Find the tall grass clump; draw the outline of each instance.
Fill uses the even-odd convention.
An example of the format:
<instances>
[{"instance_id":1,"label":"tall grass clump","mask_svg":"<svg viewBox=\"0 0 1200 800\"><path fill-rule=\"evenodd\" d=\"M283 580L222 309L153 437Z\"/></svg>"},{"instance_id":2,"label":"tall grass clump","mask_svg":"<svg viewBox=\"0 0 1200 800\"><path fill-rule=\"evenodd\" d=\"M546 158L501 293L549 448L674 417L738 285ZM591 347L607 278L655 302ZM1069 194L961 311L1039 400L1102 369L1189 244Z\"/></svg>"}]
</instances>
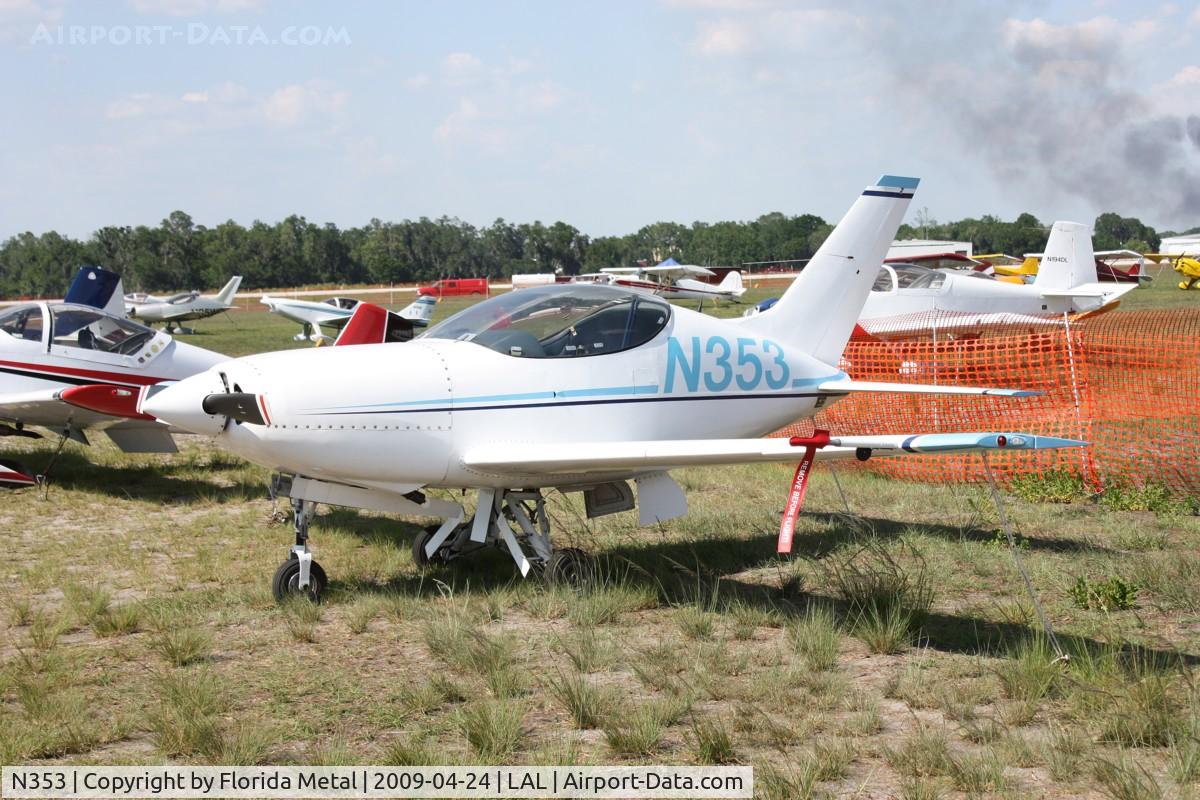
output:
<instances>
[{"instance_id":1,"label":"tall grass clump","mask_svg":"<svg viewBox=\"0 0 1200 800\"><path fill-rule=\"evenodd\" d=\"M524 737L523 720L523 708L517 703L493 700L484 700L465 706L456 713L455 722L476 755L488 763L498 763L509 758L519 746Z\"/></svg>"},{"instance_id":2,"label":"tall grass clump","mask_svg":"<svg viewBox=\"0 0 1200 800\"><path fill-rule=\"evenodd\" d=\"M837 665L841 639L833 612L825 606L811 605L806 612L805 616L788 629L788 636L797 654L801 656L807 669L814 672L832 671Z\"/></svg>"},{"instance_id":3,"label":"tall grass clump","mask_svg":"<svg viewBox=\"0 0 1200 800\"><path fill-rule=\"evenodd\" d=\"M911 645L933 602L935 591L924 560L916 548L902 541L897 546L903 561L885 543L871 537L850 554L827 558L822 566L825 578L846 603L852 630L873 652L890 653L901 651Z\"/></svg>"},{"instance_id":4,"label":"tall grass clump","mask_svg":"<svg viewBox=\"0 0 1200 800\"><path fill-rule=\"evenodd\" d=\"M593 686L581 675L561 675L549 678L547 682L550 690L571 716L577 728L590 729L599 727L603 719L614 713L615 699L609 692Z\"/></svg>"},{"instance_id":5,"label":"tall grass clump","mask_svg":"<svg viewBox=\"0 0 1200 800\"><path fill-rule=\"evenodd\" d=\"M211 654L211 636L205 629L187 627L164 630L152 641L151 648L173 666L181 667L207 660Z\"/></svg>"}]
</instances>

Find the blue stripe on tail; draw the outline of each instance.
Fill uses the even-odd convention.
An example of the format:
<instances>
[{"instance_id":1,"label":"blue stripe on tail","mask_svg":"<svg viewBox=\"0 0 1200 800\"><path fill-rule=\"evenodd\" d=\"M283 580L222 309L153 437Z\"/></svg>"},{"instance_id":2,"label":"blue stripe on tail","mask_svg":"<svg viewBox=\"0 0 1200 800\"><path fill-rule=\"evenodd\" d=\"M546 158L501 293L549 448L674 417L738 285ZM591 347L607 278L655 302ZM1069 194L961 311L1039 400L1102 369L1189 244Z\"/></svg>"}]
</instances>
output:
<instances>
[{"instance_id":1,"label":"blue stripe on tail","mask_svg":"<svg viewBox=\"0 0 1200 800\"><path fill-rule=\"evenodd\" d=\"M888 175L884 175L876 182L876 186L901 189L913 189L917 188L920 182L920 178Z\"/></svg>"}]
</instances>

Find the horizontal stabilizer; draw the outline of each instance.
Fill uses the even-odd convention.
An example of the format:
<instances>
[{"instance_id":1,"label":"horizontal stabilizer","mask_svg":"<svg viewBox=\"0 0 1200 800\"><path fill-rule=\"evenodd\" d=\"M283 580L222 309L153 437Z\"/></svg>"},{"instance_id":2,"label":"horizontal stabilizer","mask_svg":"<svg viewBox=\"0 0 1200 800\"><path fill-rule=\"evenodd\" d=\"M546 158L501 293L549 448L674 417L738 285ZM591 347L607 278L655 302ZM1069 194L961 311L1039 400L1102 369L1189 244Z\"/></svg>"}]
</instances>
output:
<instances>
[{"instance_id":1,"label":"horizontal stabilizer","mask_svg":"<svg viewBox=\"0 0 1200 800\"><path fill-rule=\"evenodd\" d=\"M857 381L844 379L823 382L817 387L819 392L834 394L857 392L884 392L959 395L978 395L1012 397L1022 397L1041 396L1044 392L1029 390L972 387L959 386Z\"/></svg>"},{"instance_id":2,"label":"horizontal stabilizer","mask_svg":"<svg viewBox=\"0 0 1200 800\"><path fill-rule=\"evenodd\" d=\"M1108 303L1139 287L1137 283L1094 282L1063 289L1040 289L1041 296L1045 298L1102 298Z\"/></svg>"}]
</instances>

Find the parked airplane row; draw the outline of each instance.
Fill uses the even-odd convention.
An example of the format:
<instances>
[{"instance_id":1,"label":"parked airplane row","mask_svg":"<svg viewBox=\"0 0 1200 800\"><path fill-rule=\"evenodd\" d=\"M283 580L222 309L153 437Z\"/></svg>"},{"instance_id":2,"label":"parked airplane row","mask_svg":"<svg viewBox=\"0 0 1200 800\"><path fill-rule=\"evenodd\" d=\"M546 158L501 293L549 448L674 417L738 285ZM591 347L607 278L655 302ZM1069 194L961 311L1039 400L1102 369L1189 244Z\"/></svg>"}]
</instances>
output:
<instances>
[{"instance_id":1,"label":"parked airplane row","mask_svg":"<svg viewBox=\"0 0 1200 800\"><path fill-rule=\"evenodd\" d=\"M259 300L271 312L302 325L302 331L294 336L295 341L311 341L320 345L332 340L320 331L323 326L342 330L362 301L353 298L337 297L318 302L290 298L264 296ZM415 301L397 313L401 317L411 322L413 327L426 327L431 319L438 299L428 295L420 295Z\"/></svg>"},{"instance_id":2,"label":"parked airplane row","mask_svg":"<svg viewBox=\"0 0 1200 800\"><path fill-rule=\"evenodd\" d=\"M173 430L210 437L216 446L274 470L274 494L292 499L295 542L273 579L274 595L319 597L327 577L311 554L309 528L318 502L443 520L413 542L418 565L450 562L489 546L508 551L523 576L536 567L551 580L577 580L587 567L580 551L554 548L543 491L582 492L589 518L639 507L641 524L655 524L687 513L687 498L670 471L692 465L768 462L798 463L777 546L786 553L814 460L909 456L924 453L1082 447L1084 442L1009 431L847 436L818 431L812 437L762 437L854 392L1027 396L1022 390L855 382L836 366L876 281L878 269L919 181L887 175L864 191L797 279L772 308L751 318L717 319L622 285L558 284L500 295L467 308L407 342L398 316L366 303L357 304L335 346L228 359L187 345L101 308L70 303L22 305L0 314L0 412L9 433L26 433L24 425L42 425L77 439L88 426L102 427L122 449L164 449ZM475 492L474 516L462 504L430 495L435 488Z\"/></svg>"},{"instance_id":3,"label":"parked airplane row","mask_svg":"<svg viewBox=\"0 0 1200 800\"><path fill-rule=\"evenodd\" d=\"M1039 268L1030 283L1000 280L977 271L931 267L909 262L884 261L869 292L859 320L860 332L878 338L898 338L927 333L931 326L946 332L972 332L991 325L1035 325L1066 316L1075 318L1114 308L1121 297L1139 286L1136 282L1099 282L1089 226L1061 220L1053 224ZM771 307L773 300L767 300L745 313L750 316Z\"/></svg>"}]
</instances>

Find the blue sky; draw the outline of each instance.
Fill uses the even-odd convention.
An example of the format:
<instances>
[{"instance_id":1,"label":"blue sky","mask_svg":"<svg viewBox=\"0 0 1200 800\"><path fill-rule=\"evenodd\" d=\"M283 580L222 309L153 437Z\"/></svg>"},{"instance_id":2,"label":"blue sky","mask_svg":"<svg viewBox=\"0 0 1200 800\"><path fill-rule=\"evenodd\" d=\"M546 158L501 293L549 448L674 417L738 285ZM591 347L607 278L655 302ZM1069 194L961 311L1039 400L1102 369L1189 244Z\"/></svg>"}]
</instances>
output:
<instances>
[{"instance_id":1,"label":"blue sky","mask_svg":"<svg viewBox=\"0 0 1200 800\"><path fill-rule=\"evenodd\" d=\"M0 95L5 111L0 153L0 236L54 229L80 237L105 224L155 224L173 209L184 209L201 223L273 221L291 213L346 226L382 219L453 215L472 223L563 219L594 235L625 233L654 221L745 219L773 210L838 218L858 190L881 172L917 175L924 180L914 205L940 220L988 213L1091 222L1098 211L1115 210L1163 228L1200 226L1200 5L1118 2L1018 3L788 3L769 0L665 0L661 2L287 3L270 0L133 0L103 4L64 0L0 0Z\"/></svg>"}]
</instances>

